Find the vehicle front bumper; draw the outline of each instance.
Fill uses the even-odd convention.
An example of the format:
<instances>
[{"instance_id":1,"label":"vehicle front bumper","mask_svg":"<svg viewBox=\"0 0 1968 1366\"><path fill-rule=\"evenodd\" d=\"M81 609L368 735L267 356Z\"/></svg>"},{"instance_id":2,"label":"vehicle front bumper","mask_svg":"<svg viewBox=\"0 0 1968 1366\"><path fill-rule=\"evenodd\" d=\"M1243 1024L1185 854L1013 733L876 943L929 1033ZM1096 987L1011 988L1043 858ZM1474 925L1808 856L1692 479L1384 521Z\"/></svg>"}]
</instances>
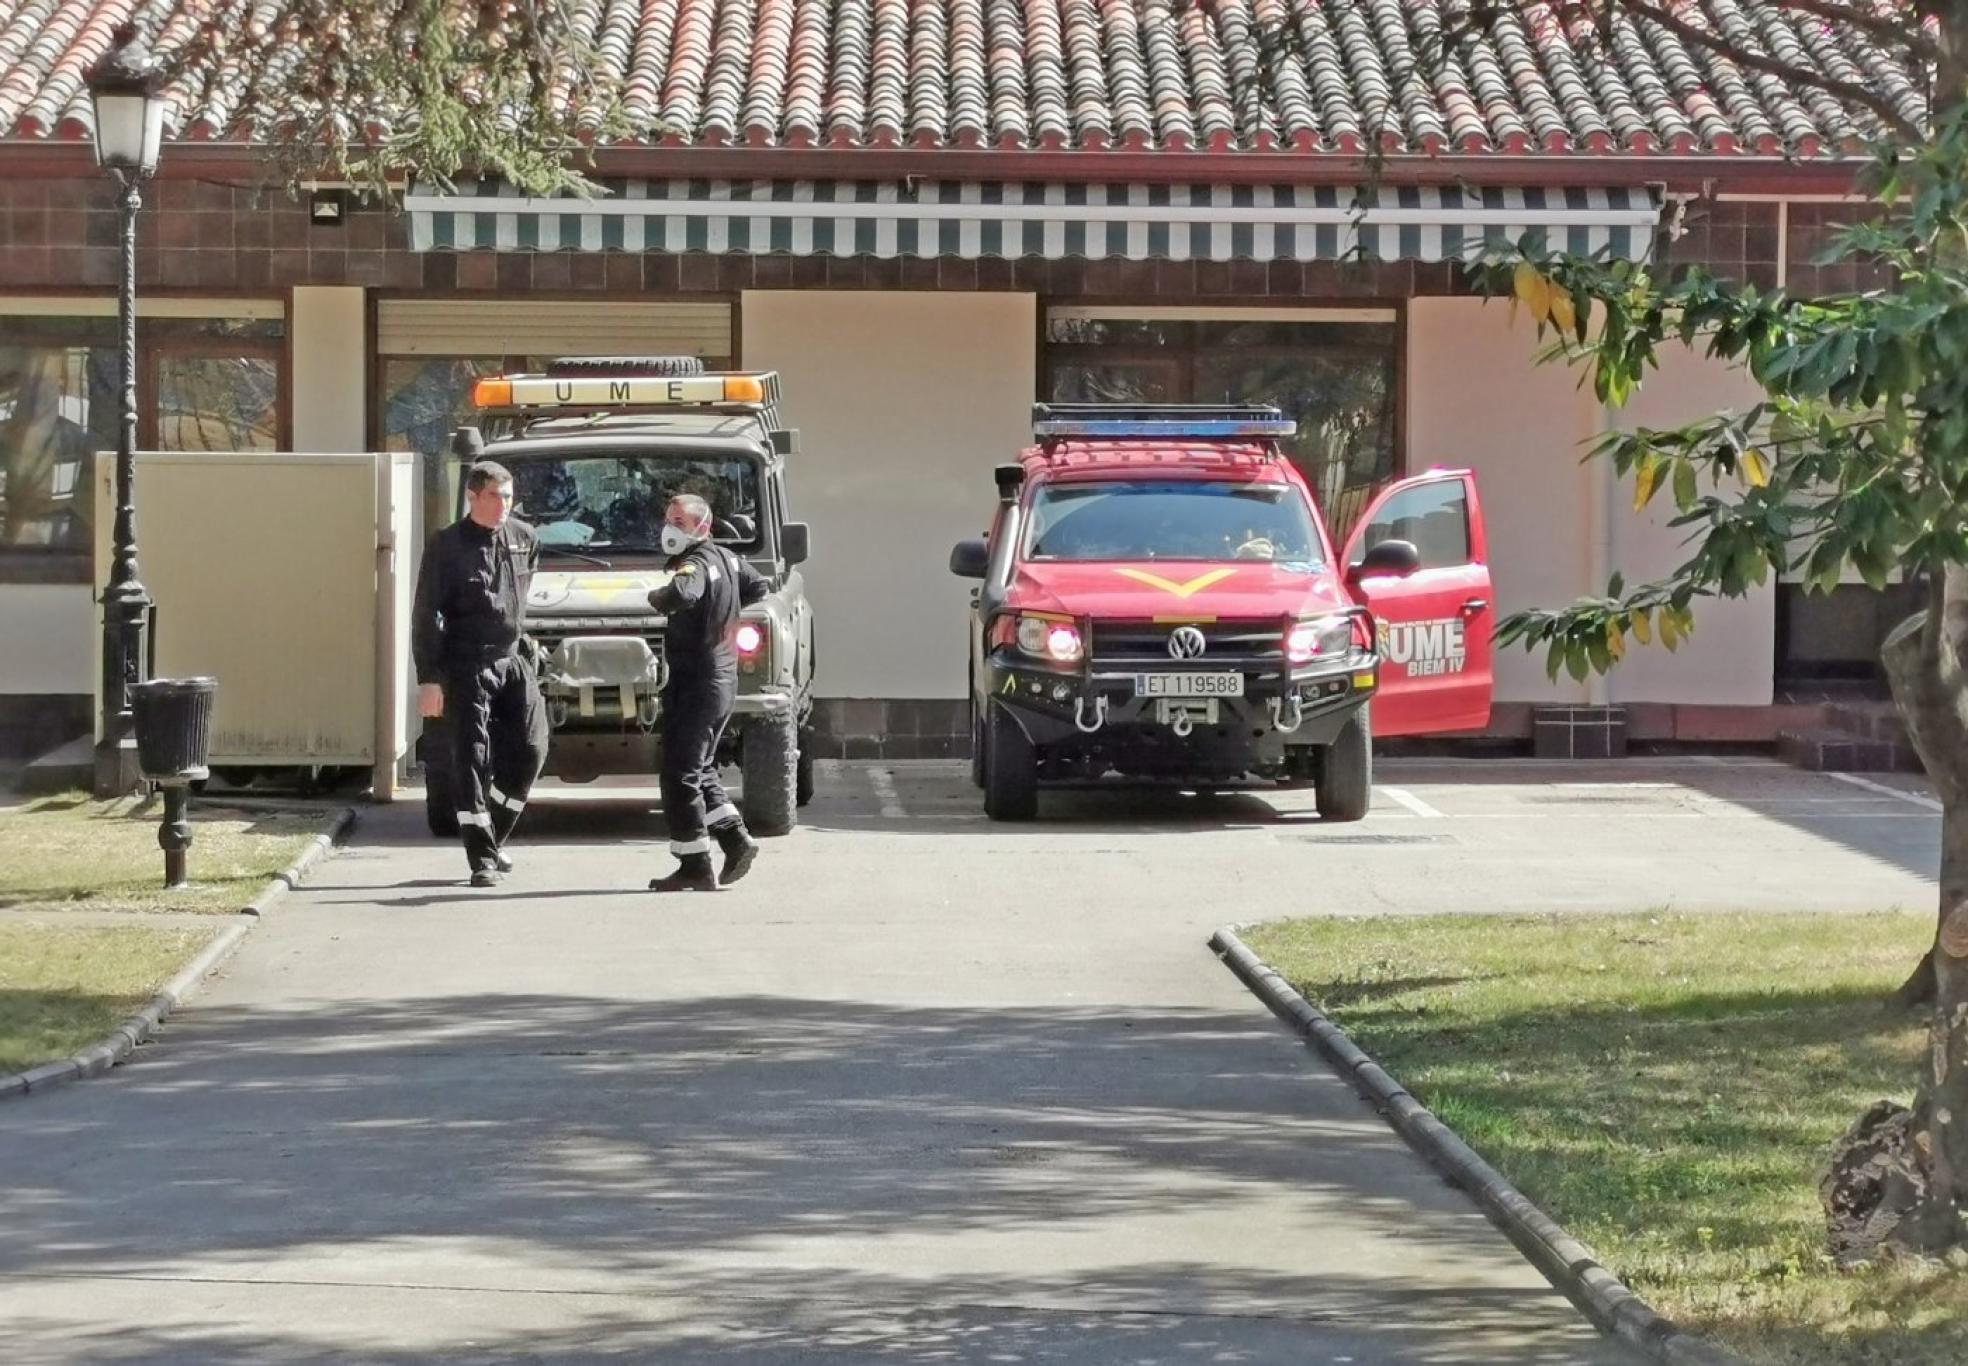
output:
<instances>
[{"instance_id":1,"label":"vehicle front bumper","mask_svg":"<svg viewBox=\"0 0 1968 1366\"><path fill-rule=\"evenodd\" d=\"M1201 706L1207 699L1146 697L1136 693L1136 674L1183 671L1150 666L1104 665L1098 660L1080 669L1051 666L1006 649L987 660L984 679L988 697L1002 707L1037 746L1079 742L1125 745L1131 738L1163 740L1172 735L1210 748L1247 753L1255 763L1275 761L1286 747L1330 745L1352 715L1377 692L1380 660L1373 652L1356 651L1344 658L1293 668L1272 660L1243 665L1227 661L1196 672L1241 672L1245 679L1243 696L1215 698L1218 719L1212 726L1196 720L1187 732L1173 732L1160 704Z\"/></svg>"}]
</instances>

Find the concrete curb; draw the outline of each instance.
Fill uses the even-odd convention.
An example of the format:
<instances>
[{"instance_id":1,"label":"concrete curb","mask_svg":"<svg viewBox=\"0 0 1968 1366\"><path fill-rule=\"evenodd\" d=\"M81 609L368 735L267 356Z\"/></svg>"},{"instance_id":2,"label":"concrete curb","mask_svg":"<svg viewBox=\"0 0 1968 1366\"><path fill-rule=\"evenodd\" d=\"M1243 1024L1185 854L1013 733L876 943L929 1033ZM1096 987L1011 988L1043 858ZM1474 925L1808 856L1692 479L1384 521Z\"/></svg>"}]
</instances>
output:
<instances>
[{"instance_id":1,"label":"concrete curb","mask_svg":"<svg viewBox=\"0 0 1968 1366\"><path fill-rule=\"evenodd\" d=\"M1595 1255L1540 1210L1348 1038L1345 1033L1248 948L1230 926L1211 936L1210 947L1272 1012L1298 1030L1338 1072L1352 1084L1426 1161L1473 1197L1486 1214L1554 1286L1567 1296L1598 1328L1671 1366L1743 1366L1742 1359L1687 1333L1659 1315L1599 1262Z\"/></svg>"},{"instance_id":2,"label":"concrete curb","mask_svg":"<svg viewBox=\"0 0 1968 1366\"><path fill-rule=\"evenodd\" d=\"M0 1077L0 1100L37 1093L55 1086L99 1075L122 1062L160 1027L165 1018L193 992L203 979L228 959L252 928L258 916L290 891L316 863L345 838L357 819L354 808L343 808L329 831L316 836L288 868L275 875L258 895L242 909L242 914L253 918L234 921L138 1011L101 1040L66 1059Z\"/></svg>"},{"instance_id":3,"label":"concrete curb","mask_svg":"<svg viewBox=\"0 0 1968 1366\"><path fill-rule=\"evenodd\" d=\"M243 915L260 916L284 899L331 850L345 841L357 819L355 807L343 807L328 831L318 834L287 868L276 874L262 890L240 910Z\"/></svg>"}]
</instances>

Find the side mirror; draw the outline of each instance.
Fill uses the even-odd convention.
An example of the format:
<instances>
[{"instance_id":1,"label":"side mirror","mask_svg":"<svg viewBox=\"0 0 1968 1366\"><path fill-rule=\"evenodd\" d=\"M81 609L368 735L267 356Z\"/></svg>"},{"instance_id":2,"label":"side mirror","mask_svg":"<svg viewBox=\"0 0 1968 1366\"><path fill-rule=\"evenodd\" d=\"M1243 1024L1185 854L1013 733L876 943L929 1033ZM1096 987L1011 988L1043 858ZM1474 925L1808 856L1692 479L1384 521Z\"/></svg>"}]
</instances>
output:
<instances>
[{"instance_id":1,"label":"side mirror","mask_svg":"<svg viewBox=\"0 0 1968 1366\"><path fill-rule=\"evenodd\" d=\"M1362 559L1349 568L1347 577L1350 582L1372 577L1407 577L1421 568L1421 558L1417 547L1408 540L1390 539L1378 543L1367 551Z\"/></svg>"},{"instance_id":2,"label":"side mirror","mask_svg":"<svg viewBox=\"0 0 1968 1366\"><path fill-rule=\"evenodd\" d=\"M989 552L987 542L981 539L967 539L957 543L952 550L949 561L950 572L960 577L982 579L987 576L989 561Z\"/></svg>"},{"instance_id":3,"label":"side mirror","mask_svg":"<svg viewBox=\"0 0 1968 1366\"><path fill-rule=\"evenodd\" d=\"M789 567L805 563L810 553L810 538L809 525L803 522L786 522L780 526L780 543L782 556Z\"/></svg>"}]
</instances>

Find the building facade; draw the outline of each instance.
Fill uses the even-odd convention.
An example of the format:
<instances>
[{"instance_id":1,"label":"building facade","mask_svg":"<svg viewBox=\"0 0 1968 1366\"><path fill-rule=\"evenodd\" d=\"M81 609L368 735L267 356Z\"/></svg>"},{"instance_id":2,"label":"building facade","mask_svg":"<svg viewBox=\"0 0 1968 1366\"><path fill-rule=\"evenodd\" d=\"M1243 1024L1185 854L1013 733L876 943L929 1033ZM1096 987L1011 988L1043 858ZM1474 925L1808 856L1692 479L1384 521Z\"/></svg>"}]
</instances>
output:
<instances>
[{"instance_id":1,"label":"building facade","mask_svg":"<svg viewBox=\"0 0 1968 1366\"><path fill-rule=\"evenodd\" d=\"M428 524L443 516L440 460L476 376L570 353L698 355L708 364L778 369L803 445L789 475L796 515L813 524L822 726L836 752L942 755L962 745L965 585L944 572L949 547L989 517L992 467L1027 441L1030 404L1038 399L1268 400L1300 418L1293 454L1339 527L1378 483L1439 464L1474 468L1487 517L1500 610L1555 603L1669 568L1681 550L1661 511L1640 515L1584 446L1614 424L1663 425L1754 400L1744 378L1693 354L1671 354L1628 409L1605 411L1563 366L1538 366L1529 323L1469 291L1460 261L1499 233L1673 266L1694 261L1765 288L1828 294L1870 282L1816 261L1836 222L1848 220L1864 116L1744 75L1649 31L1586 84L1566 35L1501 18L1448 78L1376 100L1431 9L1389 4L1386 25L1326 43L1314 7L1290 10L1313 40L1283 53L1253 47L1246 4L680 2L646 8L622 73L650 136L599 153L600 198L534 202L496 183L408 188L399 206L361 204L343 186L275 187L230 85L189 83L141 220L139 387L142 449L425 452ZM89 728L96 634L89 462L116 443L118 215L111 186L92 170L81 79L104 39L86 26L15 46L0 92L0 745L19 753ZM1537 707L1620 705L1635 740L1763 740L1826 676L1864 676L1895 604L1861 588L1813 599L1780 582L1706 611L1679 653L1640 652L1608 680L1549 682L1539 658L1501 653L1492 739L1527 739ZM1246 114L1224 74L1250 60L1260 77ZM1827 63L1864 55L1836 34L1812 47ZM1781 13L1709 0L1779 28Z\"/></svg>"}]
</instances>

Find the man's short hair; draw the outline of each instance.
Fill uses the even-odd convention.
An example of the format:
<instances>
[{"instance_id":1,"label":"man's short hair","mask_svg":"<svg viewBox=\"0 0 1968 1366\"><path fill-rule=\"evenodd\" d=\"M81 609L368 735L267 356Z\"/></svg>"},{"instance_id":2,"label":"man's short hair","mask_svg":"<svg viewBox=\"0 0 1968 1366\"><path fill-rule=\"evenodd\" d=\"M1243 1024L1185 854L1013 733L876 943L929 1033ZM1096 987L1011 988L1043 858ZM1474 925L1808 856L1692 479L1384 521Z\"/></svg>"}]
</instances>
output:
<instances>
[{"instance_id":1,"label":"man's short hair","mask_svg":"<svg viewBox=\"0 0 1968 1366\"><path fill-rule=\"evenodd\" d=\"M712 510L707 500L695 494L679 493L672 498L666 513L666 520L700 535L709 535L712 527Z\"/></svg>"},{"instance_id":2,"label":"man's short hair","mask_svg":"<svg viewBox=\"0 0 1968 1366\"><path fill-rule=\"evenodd\" d=\"M500 464L492 461L480 461L470 467L466 476L466 489L472 493L479 493L489 486L512 484L513 480L510 471Z\"/></svg>"}]
</instances>

